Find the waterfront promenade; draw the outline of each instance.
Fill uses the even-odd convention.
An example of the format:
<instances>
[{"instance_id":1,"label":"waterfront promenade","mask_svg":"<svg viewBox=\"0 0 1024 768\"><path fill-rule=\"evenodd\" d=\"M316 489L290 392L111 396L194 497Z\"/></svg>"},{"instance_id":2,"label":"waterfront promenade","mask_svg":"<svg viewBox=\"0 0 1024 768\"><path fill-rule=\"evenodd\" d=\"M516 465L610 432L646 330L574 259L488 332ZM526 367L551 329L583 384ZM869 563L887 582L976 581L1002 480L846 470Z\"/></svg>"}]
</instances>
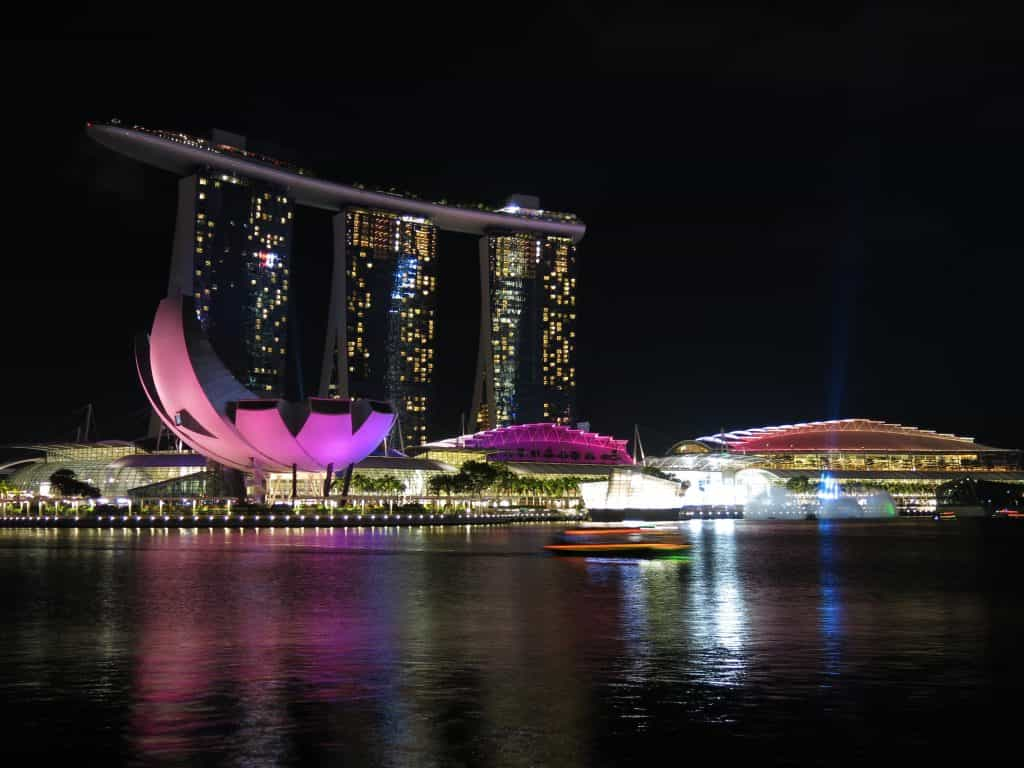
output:
<instances>
[{"instance_id":1,"label":"waterfront promenade","mask_svg":"<svg viewBox=\"0 0 1024 768\"><path fill-rule=\"evenodd\" d=\"M303 513L287 514L267 512L258 514L221 514L193 515L171 514L164 515L116 514L82 516L54 515L12 515L0 517L0 527L13 528L249 528L287 528L413 526L505 525L520 523L539 523L559 521L577 521L584 518L582 513L529 510L486 513L438 513L434 512L361 514Z\"/></svg>"}]
</instances>

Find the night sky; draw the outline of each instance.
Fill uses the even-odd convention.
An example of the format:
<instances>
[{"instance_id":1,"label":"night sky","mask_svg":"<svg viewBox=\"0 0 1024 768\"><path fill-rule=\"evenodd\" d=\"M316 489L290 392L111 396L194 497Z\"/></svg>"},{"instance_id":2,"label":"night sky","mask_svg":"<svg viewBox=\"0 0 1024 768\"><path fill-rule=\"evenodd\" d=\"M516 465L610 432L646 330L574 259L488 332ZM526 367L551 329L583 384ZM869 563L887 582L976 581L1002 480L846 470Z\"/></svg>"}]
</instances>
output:
<instances>
[{"instance_id":1,"label":"night sky","mask_svg":"<svg viewBox=\"0 0 1024 768\"><path fill-rule=\"evenodd\" d=\"M1022 447L1020 321L1024 133L1018 24L1013 19L878 10L818 18L731 12L659 16L623 9L610 16L577 10L571 37L558 44L555 18L541 15L489 52L469 47L472 35L437 59L403 58L418 81L373 58L370 43L339 47L332 58L299 62L291 52L275 67L255 56L217 58L202 46L182 57L158 44L27 44L6 47L5 184L3 398L0 444L71 437L84 405L93 402L99 439L141 437L148 412L132 364L132 336L148 327L167 286L177 179L99 147L83 134L87 119L206 134L214 126L272 143L323 178L412 190L425 198L500 203L510 192L536 194L545 208L578 213L589 229L579 248L578 402L581 416L602 432L628 438L637 422L649 452L712 431L831 418L872 418L969 435L998 446ZM439 417L453 435L470 402L479 308L475 238L441 234ZM294 308L303 360L290 385L312 393L318 379L331 252L329 214L299 207L293 244Z\"/></svg>"}]
</instances>

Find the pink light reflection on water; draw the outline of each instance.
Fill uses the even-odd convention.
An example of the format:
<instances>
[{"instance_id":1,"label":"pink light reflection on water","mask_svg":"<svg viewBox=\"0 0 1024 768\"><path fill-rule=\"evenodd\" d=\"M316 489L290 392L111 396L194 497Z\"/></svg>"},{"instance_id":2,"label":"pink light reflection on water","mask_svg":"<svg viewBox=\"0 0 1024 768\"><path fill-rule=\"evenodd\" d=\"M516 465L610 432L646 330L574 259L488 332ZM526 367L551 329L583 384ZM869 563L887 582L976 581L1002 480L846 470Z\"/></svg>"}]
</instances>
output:
<instances>
[{"instance_id":1,"label":"pink light reflection on water","mask_svg":"<svg viewBox=\"0 0 1024 768\"><path fill-rule=\"evenodd\" d=\"M386 668L392 623L386 601L367 611L367 598L375 588L367 570L337 567L346 531L325 531L315 537L326 544L325 557L304 558L301 570L289 566L297 547L308 550L309 532L266 529L261 531L169 534L138 553L142 571L137 650L134 660L135 694L132 723L140 754L179 758L216 749L220 740L231 739L231 749L271 763L283 754L285 735L294 730L288 707L304 702L377 701L388 687ZM205 599L206 585L216 580L217 601Z\"/></svg>"}]
</instances>

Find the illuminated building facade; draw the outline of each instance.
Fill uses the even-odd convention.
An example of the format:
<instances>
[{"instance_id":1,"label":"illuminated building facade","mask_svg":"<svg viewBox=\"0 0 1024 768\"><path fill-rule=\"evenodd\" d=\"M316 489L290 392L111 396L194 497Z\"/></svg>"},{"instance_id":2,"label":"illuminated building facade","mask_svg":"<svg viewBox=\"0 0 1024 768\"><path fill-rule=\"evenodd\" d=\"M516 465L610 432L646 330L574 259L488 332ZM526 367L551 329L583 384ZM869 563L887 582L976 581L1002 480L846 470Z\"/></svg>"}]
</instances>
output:
<instances>
[{"instance_id":1,"label":"illuminated building facade","mask_svg":"<svg viewBox=\"0 0 1024 768\"><path fill-rule=\"evenodd\" d=\"M1021 452L978 444L971 438L867 419L846 419L739 430L682 441L671 447L667 456L648 460L648 464L704 490L730 492L738 503L743 503L770 482L821 496L830 488L850 492L883 489L890 493L903 514L930 513L935 507L935 491L941 483L968 476L1013 482L1024 482Z\"/></svg>"},{"instance_id":2,"label":"illuminated building facade","mask_svg":"<svg viewBox=\"0 0 1024 768\"><path fill-rule=\"evenodd\" d=\"M462 464L452 458L456 452L468 452L474 460L486 457L487 461L508 462L527 462L608 465L633 465L633 460L627 450L627 441L554 423L536 423L496 428L467 435L435 441L425 445L418 454L437 458L446 452L451 452L451 459L438 459L454 465Z\"/></svg>"},{"instance_id":3,"label":"illuminated building facade","mask_svg":"<svg viewBox=\"0 0 1024 768\"><path fill-rule=\"evenodd\" d=\"M827 471L885 475L889 473L912 473L916 475L1019 471L1021 467L1021 452L978 444L971 438L867 419L846 419L741 430L708 436L676 444L669 452L675 456L696 452L703 445L707 451L722 451L760 459L759 466L770 471L816 473Z\"/></svg>"},{"instance_id":4,"label":"illuminated building facade","mask_svg":"<svg viewBox=\"0 0 1024 768\"><path fill-rule=\"evenodd\" d=\"M412 449L411 453L418 458L435 461L456 469L468 461L498 463L517 475L552 478L563 477L583 477L606 478L614 468L633 465L633 459L628 451L627 441L585 430L552 423L535 423L502 427L434 441Z\"/></svg>"},{"instance_id":5,"label":"illuminated building facade","mask_svg":"<svg viewBox=\"0 0 1024 768\"><path fill-rule=\"evenodd\" d=\"M534 422L571 423L576 414L575 403L576 373L575 360L576 338L576 251L571 237L501 232L490 234L481 240L481 278L484 310L473 409L477 429Z\"/></svg>"},{"instance_id":6,"label":"illuminated building facade","mask_svg":"<svg viewBox=\"0 0 1024 768\"><path fill-rule=\"evenodd\" d=\"M156 453L146 452L129 442L108 441L103 443L56 443L19 446L23 449L43 455L33 461L20 461L21 466L9 476L8 482L19 491L47 496L57 494L51 488L50 476L58 470L71 470L76 478L99 489L104 496L124 496L134 487L183 477L205 470L207 459L196 454L170 451Z\"/></svg>"},{"instance_id":7,"label":"illuminated building facade","mask_svg":"<svg viewBox=\"0 0 1024 768\"><path fill-rule=\"evenodd\" d=\"M194 273L192 285L198 319L216 351L234 375L253 393L263 396L283 396L285 365L288 343L288 307L293 206L286 190L204 167L195 176L193 255Z\"/></svg>"},{"instance_id":8,"label":"illuminated building facade","mask_svg":"<svg viewBox=\"0 0 1024 768\"><path fill-rule=\"evenodd\" d=\"M427 219L371 209L351 208L344 212L345 291L344 344L336 339L332 347L345 351L341 356L332 355L328 396L341 396L352 390L361 396L389 399L396 408L404 441L415 446L428 441L428 417L434 398L437 274L437 228Z\"/></svg>"}]
</instances>

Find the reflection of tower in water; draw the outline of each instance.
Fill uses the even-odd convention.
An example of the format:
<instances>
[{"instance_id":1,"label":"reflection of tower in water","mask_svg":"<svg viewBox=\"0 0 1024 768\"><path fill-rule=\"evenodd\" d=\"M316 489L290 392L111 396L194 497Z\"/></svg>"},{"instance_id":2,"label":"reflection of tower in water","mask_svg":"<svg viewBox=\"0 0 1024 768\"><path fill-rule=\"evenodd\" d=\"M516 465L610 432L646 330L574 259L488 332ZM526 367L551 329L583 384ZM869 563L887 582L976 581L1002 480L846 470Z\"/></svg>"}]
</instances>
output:
<instances>
[{"instance_id":1,"label":"reflection of tower in water","mask_svg":"<svg viewBox=\"0 0 1024 768\"><path fill-rule=\"evenodd\" d=\"M624 559L619 561L601 560L590 560L587 567L588 575L593 579L608 575L611 570L621 583L621 623L626 653L641 665L652 657L661 655L674 656L678 644L679 621L683 611L680 589L680 570L686 567L686 562L677 560L646 560Z\"/></svg>"},{"instance_id":2,"label":"reflection of tower in water","mask_svg":"<svg viewBox=\"0 0 1024 768\"><path fill-rule=\"evenodd\" d=\"M140 754L181 762L231 743L242 763L286 764L296 757L296 743L287 736L302 727L310 741L341 751L358 764L380 764L386 744L370 726L382 720L403 733L409 732L398 684L397 652L394 642L398 617L386 595L394 588L392 572L330 557L297 557L296 548L319 549L373 546L368 537L386 535L383 531L270 529L254 531L208 530L200 534L147 532L136 558L140 570L132 727L129 739ZM227 710L232 716L216 719L213 715Z\"/></svg>"},{"instance_id":3,"label":"reflection of tower in water","mask_svg":"<svg viewBox=\"0 0 1024 768\"><path fill-rule=\"evenodd\" d=\"M842 602L835 569L836 563L836 548L835 523L823 519L819 524L819 545L821 569L820 576L821 604L819 611L819 623L822 639L824 671L827 676L837 676L840 672L841 661L840 654L840 641L842 634Z\"/></svg>"},{"instance_id":4,"label":"reflection of tower in water","mask_svg":"<svg viewBox=\"0 0 1024 768\"><path fill-rule=\"evenodd\" d=\"M688 564L684 559L647 560L598 558L585 560L587 578L593 588L611 592L605 597L618 597L618 638L622 646L612 653L616 669L616 684L599 694L607 709L609 733L656 731L664 724L659 718L663 715L658 704L662 690L677 689L687 675L685 654L680 653L681 627L685 613L682 584Z\"/></svg>"},{"instance_id":5,"label":"reflection of tower in water","mask_svg":"<svg viewBox=\"0 0 1024 768\"><path fill-rule=\"evenodd\" d=\"M690 619L688 623L691 645L700 668L696 673L698 681L712 685L736 685L740 682L747 662L744 650L747 639L748 617L738 569L735 524L733 520L692 521L690 525L691 538L693 542L690 584Z\"/></svg>"}]
</instances>

